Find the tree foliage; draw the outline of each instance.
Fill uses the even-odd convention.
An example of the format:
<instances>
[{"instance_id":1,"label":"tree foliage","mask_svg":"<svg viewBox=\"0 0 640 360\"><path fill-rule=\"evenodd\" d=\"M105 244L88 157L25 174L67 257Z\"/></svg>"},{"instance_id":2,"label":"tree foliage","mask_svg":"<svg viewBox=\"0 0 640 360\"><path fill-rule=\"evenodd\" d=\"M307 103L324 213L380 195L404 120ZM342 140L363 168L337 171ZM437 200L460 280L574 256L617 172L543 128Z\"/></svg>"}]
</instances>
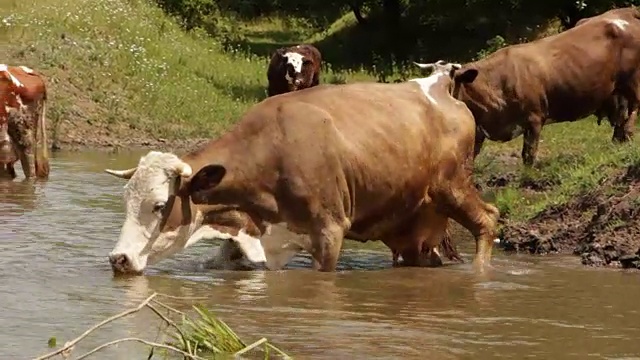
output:
<instances>
[{"instance_id":1,"label":"tree foliage","mask_svg":"<svg viewBox=\"0 0 640 360\"><path fill-rule=\"evenodd\" d=\"M332 34L315 45L321 49L324 58L335 66L347 68L363 66L373 68L380 73L392 71L399 66L404 66L413 60L444 58L449 60L464 61L483 56L505 45L530 40L574 26L579 19L597 14L613 8L640 4L639 0L300 0L156 0L166 10L182 19L186 28L202 27L214 35L225 31L234 32L220 22L220 18L245 20L274 15L302 18L319 31L323 31L333 22L347 12L352 12L357 20L357 26L343 29L342 33Z\"/></svg>"}]
</instances>

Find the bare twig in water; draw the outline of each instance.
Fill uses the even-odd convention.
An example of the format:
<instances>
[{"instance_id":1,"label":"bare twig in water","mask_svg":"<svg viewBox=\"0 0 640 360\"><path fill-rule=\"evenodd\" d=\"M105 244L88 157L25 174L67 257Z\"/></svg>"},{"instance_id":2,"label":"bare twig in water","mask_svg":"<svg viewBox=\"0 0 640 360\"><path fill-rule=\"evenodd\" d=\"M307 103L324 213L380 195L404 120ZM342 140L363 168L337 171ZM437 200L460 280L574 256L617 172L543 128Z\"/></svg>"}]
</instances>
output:
<instances>
[{"instance_id":1,"label":"bare twig in water","mask_svg":"<svg viewBox=\"0 0 640 360\"><path fill-rule=\"evenodd\" d=\"M166 309L170 311L181 315L186 316L186 314L185 313L170 306L156 300L152 300L152 304L153 303Z\"/></svg>"},{"instance_id":2,"label":"bare twig in water","mask_svg":"<svg viewBox=\"0 0 640 360\"><path fill-rule=\"evenodd\" d=\"M138 342L152 347L170 350L183 355L187 358L195 360L206 360L206 359L193 354L190 354L186 352L169 345L161 344L153 342L138 338L122 338L104 344L99 346L88 352L76 358L76 360L80 360L85 358L103 349L116 344L124 342Z\"/></svg>"},{"instance_id":3,"label":"bare twig in water","mask_svg":"<svg viewBox=\"0 0 640 360\"><path fill-rule=\"evenodd\" d=\"M158 293L157 296L171 299L184 300L207 300L210 298L206 297L184 297L174 296L166 294Z\"/></svg>"},{"instance_id":4,"label":"bare twig in water","mask_svg":"<svg viewBox=\"0 0 640 360\"><path fill-rule=\"evenodd\" d=\"M169 325L173 327L179 332L182 337L186 336L185 334L179 326L173 321L163 314L156 308L152 305L151 304L147 304L148 309L149 308Z\"/></svg>"},{"instance_id":5,"label":"bare twig in water","mask_svg":"<svg viewBox=\"0 0 640 360\"><path fill-rule=\"evenodd\" d=\"M95 330L103 326L108 323L131 314L139 311L147 305L158 293L154 293L147 298L137 306L135 307L108 318L90 328L81 335L67 343L61 348L50 353L41 356L34 359L35 360L42 360L51 358L57 355L70 350L71 348Z\"/></svg>"},{"instance_id":6,"label":"bare twig in water","mask_svg":"<svg viewBox=\"0 0 640 360\"><path fill-rule=\"evenodd\" d=\"M101 345L78 357L77 360L86 358L108 347L125 342L138 342L151 347L149 358L153 357L154 349L165 349L183 355L185 359L198 360L206 360L196 352L233 355L237 356L258 348L260 345L264 345L265 358L269 358L269 350L273 350L286 359L290 359L289 355L268 342L265 337L247 346L223 321L216 318L205 309L194 306L195 311L199 314L199 320L192 321L185 313L154 299L160 296L173 299L206 299L204 298L183 298L161 294L153 293L137 306L110 317L98 323L76 338L68 342L61 348L33 360L45 360L60 355L67 359L76 344L93 332L103 326L120 318L139 312L142 308L147 307L162 320L159 331L163 333L163 339L166 334L162 329L162 325L173 327L177 331L172 336L178 340L178 344L161 341L150 341L135 337L130 337L114 340ZM169 317L171 313L181 315L182 325L178 324ZM168 311L167 315L163 314L154 304Z\"/></svg>"}]
</instances>

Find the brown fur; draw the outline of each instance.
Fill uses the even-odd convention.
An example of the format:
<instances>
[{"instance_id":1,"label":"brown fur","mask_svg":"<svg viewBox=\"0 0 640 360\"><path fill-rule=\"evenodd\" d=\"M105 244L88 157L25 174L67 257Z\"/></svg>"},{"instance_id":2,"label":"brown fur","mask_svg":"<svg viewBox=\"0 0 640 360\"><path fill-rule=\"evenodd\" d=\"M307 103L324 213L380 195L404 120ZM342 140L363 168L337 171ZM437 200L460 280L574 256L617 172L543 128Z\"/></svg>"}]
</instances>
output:
<instances>
[{"instance_id":1,"label":"brown fur","mask_svg":"<svg viewBox=\"0 0 640 360\"><path fill-rule=\"evenodd\" d=\"M293 91L301 90L319 85L321 69L322 57L320 51L312 45L305 44L295 46L279 48L273 54L267 70L268 86L268 96L273 96ZM288 52L294 52L303 55L304 61L301 72L296 74L292 66L287 64L286 58L283 56ZM289 82L286 77L287 71L293 82Z\"/></svg>"},{"instance_id":2,"label":"brown fur","mask_svg":"<svg viewBox=\"0 0 640 360\"><path fill-rule=\"evenodd\" d=\"M640 77L640 15L635 8L623 8L609 11L564 32L528 43L505 47L478 61L466 64L456 72L456 78L471 69L479 71L478 77L471 83L457 84L452 95L466 103L473 114L479 127L475 147L475 156L479 153L485 138L505 143L524 133L522 153L523 163L530 166L535 160L542 126L551 122L576 121L596 112L611 114L615 140L624 141L631 139L634 119L630 115L636 111L640 102L638 88ZM630 22L623 30L611 23L611 19L622 19ZM627 108L613 106L613 96L622 96Z\"/></svg>"},{"instance_id":3,"label":"brown fur","mask_svg":"<svg viewBox=\"0 0 640 360\"><path fill-rule=\"evenodd\" d=\"M12 178L16 177L14 163L20 159L25 177L29 178L34 175L40 178L46 178L49 174L49 162L47 149L46 128L40 125L40 117L44 119L45 105L47 98L46 86L42 75L36 72L32 73L25 72L22 68L15 66L9 66L8 71L25 86L21 87L15 86L6 73L0 72L0 131L7 131L12 142L8 146L10 154L3 154L6 160L2 165L4 169Z\"/></svg>"},{"instance_id":4,"label":"brown fur","mask_svg":"<svg viewBox=\"0 0 640 360\"><path fill-rule=\"evenodd\" d=\"M233 232L250 224L248 232L255 236L262 236L261 224L285 222L292 231L310 234L310 242L302 246L313 255L315 268L325 271L335 270L344 237L361 240L380 239L412 265L419 265L422 249L434 249L443 241L449 217L467 228L476 238L476 258L478 265L489 261L499 213L495 207L484 202L473 184L468 166L473 151L475 124L469 109L449 95L451 77L445 76L433 89L437 105L429 101L416 83L390 84L365 83L330 86L322 85L306 90L269 98L250 108L230 132L181 158L194 170L194 175L182 184L176 202L167 206L166 229L190 222L192 207L210 203L207 224Z\"/></svg>"}]
</instances>

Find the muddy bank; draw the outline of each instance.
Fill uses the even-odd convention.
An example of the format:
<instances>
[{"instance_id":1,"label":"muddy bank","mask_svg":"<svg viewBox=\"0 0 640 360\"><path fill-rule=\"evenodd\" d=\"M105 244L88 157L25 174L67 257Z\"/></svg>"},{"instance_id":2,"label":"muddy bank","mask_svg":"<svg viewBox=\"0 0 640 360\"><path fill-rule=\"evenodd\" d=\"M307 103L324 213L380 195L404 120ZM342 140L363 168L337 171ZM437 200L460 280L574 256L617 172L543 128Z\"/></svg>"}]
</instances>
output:
<instances>
[{"instance_id":1,"label":"muddy bank","mask_svg":"<svg viewBox=\"0 0 640 360\"><path fill-rule=\"evenodd\" d=\"M73 119L62 122L48 131L48 143L51 151L63 150L67 151L98 150L113 152L130 150L145 149L163 151L171 151L183 153L196 148L211 139L209 138L184 138L170 139L162 138L148 132L133 128L125 124L112 124L108 126L104 124L91 124L79 119Z\"/></svg>"},{"instance_id":2,"label":"muddy bank","mask_svg":"<svg viewBox=\"0 0 640 360\"><path fill-rule=\"evenodd\" d=\"M631 268L640 269L640 166L635 165L609 178L597 188L576 197L566 204L552 206L544 210L528 221L515 222L507 220L500 234L505 250L538 254L558 253L580 255L583 265Z\"/></svg>"}]
</instances>

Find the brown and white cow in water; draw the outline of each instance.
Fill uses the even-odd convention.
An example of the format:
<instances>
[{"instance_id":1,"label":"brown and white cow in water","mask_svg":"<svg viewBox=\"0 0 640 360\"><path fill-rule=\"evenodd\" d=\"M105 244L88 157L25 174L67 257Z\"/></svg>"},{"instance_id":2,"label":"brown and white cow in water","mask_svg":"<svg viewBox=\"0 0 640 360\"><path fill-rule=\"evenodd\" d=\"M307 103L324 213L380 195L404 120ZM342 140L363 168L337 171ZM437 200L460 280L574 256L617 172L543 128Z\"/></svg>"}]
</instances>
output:
<instances>
[{"instance_id":1,"label":"brown and white cow in water","mask_svg":"<svg viewBox=\"0 0 640 360\"><path fill-rule=\"evenodd\" d=\"M283 266L299 251L306 250L313 256L315 270L335 271L344 238L363 241L379 239L411 265L420 265L422 249L436 249L442 240L450 217L476 236L475 264L482 270L490 260L499 212L495 207L483 201L473 183L470 170L475 134L474 119L467 107L450 96L452 68L448 65L439 67L431 76L397 84L361 83L325 85L268 98L250 108L230 131L198 149L180 157L170 153L153 151L142 157L136 167L126 170L105 170L111 174L128 180L124 192L126 215L118 240L109 257L114 273L140 274L145 268L205 238L226 239L223 248L240 251L223 251L230 259L241 254L254 263L265 263L270 270ZM295 233L308 234L295 240L263 238L271 224L282 224ZM476 75L468 70L465 81L472 81Z\"/></svg>"},{"instance_id":2,"label":"brown and white cow in water","mask_svg":"<svg viewBox=\"0 0 640 360\"><path fill-rule=\"evenodd\" d=\"M41 178L47 178L49 174L49 165L45 118L45 107L47 96L45 83L41 75L26 66L8 66L0 63L0 164L10 177L15 178L16 174L14 167L14 163L20 160L26 179L35 176Z\"/></svg>"},{"instance_id":3,"label":"brown and white cow in water","mask_svg":"<svg viewBox=\"0 0 640 360\"><path fill-rule=\"evenodd\" d=\"M640 14L635 8L622 8L609 11L601 16L558 34L527 43L505 47L480 60L463 65L461 69L455 71L454 97L466 103L474 115L478 128L475 150L475 155L479 153L485 139L506 142L524 134L522 153L523 163L528 166L533 164L536 157L542 127L553 122L576 121L603 109L615 94L622 95L630 111L618 111L611 121L614 128L614 138L621 142L626 141L632 136L630 123L636 120L628 115L637 109L640 102L638 88L640 77ZM458 81L469 77L468 73L480 73L472 82Z\"/></svg>"},{"instance_id":4,"label":"brown and white cow in water","mask_svg":"<svg viewBox=\"0 0 640 360\"><path fill-rule=\"evenodd\" d=\"M320 77L322 57L318 49L312 45L304 44L295 46L281 48L276 50L272 57L267 71L268 85L268 97L315 86L320 83L319 77Z\"/></svg>"}]
</instances>

